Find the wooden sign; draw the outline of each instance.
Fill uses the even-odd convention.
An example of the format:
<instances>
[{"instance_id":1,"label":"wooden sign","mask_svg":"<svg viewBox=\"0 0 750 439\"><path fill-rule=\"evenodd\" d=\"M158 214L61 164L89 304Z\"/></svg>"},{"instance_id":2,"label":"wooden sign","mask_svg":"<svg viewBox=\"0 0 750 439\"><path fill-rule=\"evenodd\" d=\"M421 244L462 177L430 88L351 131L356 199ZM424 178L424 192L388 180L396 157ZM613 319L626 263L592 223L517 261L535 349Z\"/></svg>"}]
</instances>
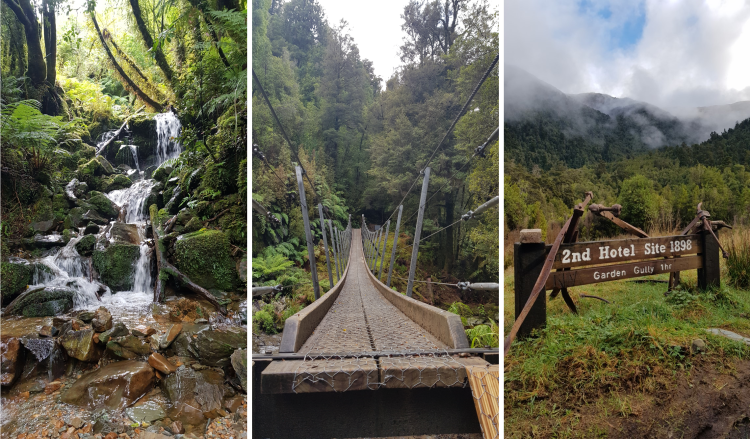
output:
<instances>
[{"instance_id":1,"label":"wooden sign","mask_svg":"<svg viewBox=\"0 0 750 439\"><path fill-rule=\"evenodd\" d=\"M651 238L645 238L562 244L555 258L553 269L558 269L614 263L626 261L671 257L702 253L703 248L700 234L689 235L671 236Z\"/></svg>"},{"instance_id":2,"label":"wooden sign","mask_svg":"<svg viewBox=\"0 0 750 439\"><path fill-rule=\"evenodd\" d=\"M703 258L699 256L690 256L672 259L662 259L613 265L609 265L573 270L552 272L546 283L545 288L549 290L556 288L565 288L603 282L681 271L703 268Z\"/></svg>"}]
</instances>

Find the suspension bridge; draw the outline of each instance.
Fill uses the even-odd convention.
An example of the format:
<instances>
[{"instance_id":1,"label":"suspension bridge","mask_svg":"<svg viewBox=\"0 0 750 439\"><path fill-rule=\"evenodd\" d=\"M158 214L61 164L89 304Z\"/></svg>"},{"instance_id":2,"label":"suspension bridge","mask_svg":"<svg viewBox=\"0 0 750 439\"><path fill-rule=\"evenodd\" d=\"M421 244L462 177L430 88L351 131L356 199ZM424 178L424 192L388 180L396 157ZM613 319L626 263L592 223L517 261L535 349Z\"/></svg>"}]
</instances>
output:
<instances>
[{"instance_id":1,"label":"suspension bridge","mask_svg":"<svg viewBox=\"0 0 750 439\"><path fill-rule=\"evenodd\" d=\"M368 226L363 214L360 229L353 228L351 214L345 229L341 230L325 214L322 204L317 203L317 213L308 206L303 177L315 188L298 160L296 174L315 299L313 303L286 320L278 355L253 355L253 434L262 437L349 437L468 433L481 433L484 438L500 438L499 415L499 349L471 349L460 316L412 298L420 242L462 221L468 221L499 203L499 197L495 197L465 214L457 221L422 239L421 235L431 170L429 164L498 60L497 56L468 100L396 209L380 228ZM403 295L391 287L404 201L420 178L423 182L419 207L407 220L417 214L407 288ZM323 242L329 286L326 294L320 294L310 217L312 212L319 217L318 230ZM460 283L454 285L461 289L499 290L499 283ZM485 148L498 138L497 128L474 152L464 167L475 157L483 157ZM287 143L291 145L257 77L252 73ZM253 296L279 291L281 286L253 287ZM391 218L397 213L390 256L386 254L387 240L390 236ZM271 219L273 215L254 201L255 210ZM384 274L385 259L390 261Z\"/></svg>"}]
</instances>

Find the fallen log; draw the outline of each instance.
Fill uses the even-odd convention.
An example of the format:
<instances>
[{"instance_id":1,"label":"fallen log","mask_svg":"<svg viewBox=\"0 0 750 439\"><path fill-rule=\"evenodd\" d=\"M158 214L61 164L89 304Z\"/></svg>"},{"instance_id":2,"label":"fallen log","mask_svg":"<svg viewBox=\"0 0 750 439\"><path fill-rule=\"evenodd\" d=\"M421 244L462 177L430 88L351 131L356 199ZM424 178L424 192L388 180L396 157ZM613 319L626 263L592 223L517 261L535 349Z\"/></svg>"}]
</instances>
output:
<instances>
[{"instance_id":1,"label":"fallen log","mask_svg":"<svg viewBox=\"0 0 750 439\"><path fill-rule=\"evenodd\" d=\"M167 261L163 253L163 244L161 240L161 226L158 220L158 210L156 205L151 205L149 209L154 236L155 244L155 250L157 262L157 281L155 285L154 301L163 301L164 284L167 276L170 275L181 281L191 291L201 296L215 306L215 307L222 315L226 315L227 311L210 292L195 283L188 277Z\"/></svg>"},{"instance_id":2,"label":"fallen log","mask_svg":"<svg viewBox=\"0 0 750 439\"><path fill-rule=\"evenodd\" d=\"M127 124L130 119L141 112L145 107L145 105L134 112L134 113L127 117L121 126L113 136L108 140L97 150L96 155L100 155L100 153L108 148L111 143L118 139L123 129Z\"/></svg>"}]
</instances>

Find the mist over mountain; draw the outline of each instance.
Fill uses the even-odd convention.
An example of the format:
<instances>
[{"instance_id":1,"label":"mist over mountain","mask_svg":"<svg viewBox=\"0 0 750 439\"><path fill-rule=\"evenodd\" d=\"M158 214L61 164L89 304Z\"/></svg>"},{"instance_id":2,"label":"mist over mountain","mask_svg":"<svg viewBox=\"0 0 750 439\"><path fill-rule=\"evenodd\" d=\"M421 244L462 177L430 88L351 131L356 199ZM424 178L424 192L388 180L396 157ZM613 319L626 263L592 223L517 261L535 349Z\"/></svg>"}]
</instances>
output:
<instances>
[{"instance_id":1,"label":"mist over mountain","mask_svg":"<svg viewBox=\"0 0 750 439\"><path fill-rule=\"evenodd\" d=\"M677 116L654 105L628 98L619 98L599 93L566 94L522 69L511 65L505 65L504 96L506 134L506 158L510 147L511 159L528 167L535 165L548 169L556 163L572 167L600 161L612 161L656 148L685 144L692 145L708 140L713 132L720 133L750 116L750 102L745 101L732 104L686 109Z\"/></svg>"}]
</instances>

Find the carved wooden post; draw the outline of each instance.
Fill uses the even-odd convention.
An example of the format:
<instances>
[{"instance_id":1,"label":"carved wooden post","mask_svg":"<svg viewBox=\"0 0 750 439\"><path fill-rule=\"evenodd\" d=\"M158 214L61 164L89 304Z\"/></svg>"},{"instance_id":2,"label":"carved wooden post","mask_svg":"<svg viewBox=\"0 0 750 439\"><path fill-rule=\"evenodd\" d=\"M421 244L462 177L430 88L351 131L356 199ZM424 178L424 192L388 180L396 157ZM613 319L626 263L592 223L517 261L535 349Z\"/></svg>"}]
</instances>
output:
<instances>
[{"instance_id":1,"label":"carved wooden post","mask_svg":"<svg viewBox=\"0 0 750 439\"><path fill-rule=\"evenodd\" d=\"M718 242L712 235L710 231L702 231L700 233L703 244L703 268L697 270L698 280L698 288L702 290L718 287L720 287L720 250ZM718 238L718 230L717 233Z\"/></svg>"},{"instance_id":2,"label":"carved wooden post","mask_svg":"<svg viewBox=\"0 0 750 439\"><path fill-rule=\"evenodd\" d=\"M520 243L514 243L514 270L515 292L515 318L517 319L524 307L540 274L545 261L546 253L546 246L541 237L541 229L526 229L521 231ZM517 333L518 338L527 337L533 329L542 328L546 325L546 294L542 292L537 299Z\"/></svg>"}]
</instances>

